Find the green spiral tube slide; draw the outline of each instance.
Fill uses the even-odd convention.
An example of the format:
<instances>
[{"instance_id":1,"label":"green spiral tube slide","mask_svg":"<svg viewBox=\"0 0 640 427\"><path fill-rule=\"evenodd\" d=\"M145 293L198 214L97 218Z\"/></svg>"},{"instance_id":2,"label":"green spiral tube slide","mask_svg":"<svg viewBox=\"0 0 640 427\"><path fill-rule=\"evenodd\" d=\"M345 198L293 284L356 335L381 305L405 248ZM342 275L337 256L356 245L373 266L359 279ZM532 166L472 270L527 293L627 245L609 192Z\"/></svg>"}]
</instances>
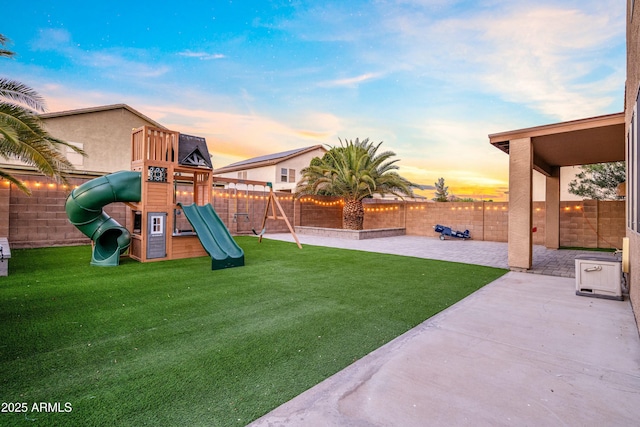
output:
<instances>
[{"instance_id":1,"label":"green spiral tube slide","mask_svg":"<svg viewBox=\"0 0 640 427\"><path fill-rule=\"evenodd\" d=\"M68 197L66 203L65 208L69 221L94 242L92 256L91 265L104 266L117 266L119 262L119 257L130 246L131 236L128 230L104 212L102 207L115 202L139 202L141 198L141 173L132 171L120 171L91 180L74 189Z\"/></svg>"}]
</instances>

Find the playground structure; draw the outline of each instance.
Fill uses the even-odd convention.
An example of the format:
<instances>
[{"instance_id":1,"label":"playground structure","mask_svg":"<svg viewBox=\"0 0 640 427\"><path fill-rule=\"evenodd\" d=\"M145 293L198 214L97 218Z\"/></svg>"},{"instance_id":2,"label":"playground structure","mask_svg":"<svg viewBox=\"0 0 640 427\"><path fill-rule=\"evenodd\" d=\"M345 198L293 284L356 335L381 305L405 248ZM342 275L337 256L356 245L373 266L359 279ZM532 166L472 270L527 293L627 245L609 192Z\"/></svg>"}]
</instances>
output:
<instances>
[{"instance_id":1,"label":"playground structure","mask_svg":"<svg viewBox=\"0 0 640 427\"><path fill-rule=\"evenodd\" d=\"M281 220L285 222L287 228L291 234L299 248L303 249L293 227L288 218L276 194L273 190L273 186L271 182L251 180L236 179L220 177L213 177L214 184L223 184L227 185L232 184L236 186L236 191L239 185L245 186L247 194L249 186L255 187L259 186L266 190L268 187L268 195L260 197L265 201L264 213L261 218L260 232L251 226L251 233L259 236L259 242L262 242L262 238L267 229L267 220ZM239 212L237 206L234 215L234 222L239 222L243 221L250 222L255 213L251 212ZM256 203L251 203L251 211ZM245 201L251 196L245 195Z\"/></svg>"},{"instance_id":2,"label":"playground structure","mask_svg":"<svg viewBox=\"0 0 640 427\"><path fill-rule=\"evenodd\" d=\"M145 126L132 131L131 171L121 171L89 181L72 191L67 200L66 209L69 221L93 241L92 265L109 266L118 265L120 256L128 250L131 258L141 262L149 262L209 255L212 259L212 269L244 266L244 252L235 242L230 233L211 206L213 171L205 139L168 130ZM101 210L106 204L123 201L130 209L129 227L123 227Z\"/></svg>"}]
</instances>

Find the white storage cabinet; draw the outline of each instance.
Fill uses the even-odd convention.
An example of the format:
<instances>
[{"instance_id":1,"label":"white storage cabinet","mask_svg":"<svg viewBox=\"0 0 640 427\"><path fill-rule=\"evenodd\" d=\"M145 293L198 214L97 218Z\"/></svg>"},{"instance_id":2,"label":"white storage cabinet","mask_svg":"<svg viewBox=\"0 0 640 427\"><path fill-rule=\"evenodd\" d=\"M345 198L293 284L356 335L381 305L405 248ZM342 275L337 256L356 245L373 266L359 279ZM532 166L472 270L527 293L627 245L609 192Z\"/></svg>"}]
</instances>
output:
<instances>
[{"instance_id":1,"label":"white storage cabinet","mask_svg":"<svg viewBox=\"0 0 640 427\"><path fill-rule=\"evenodd\" d=\"M621 281L621 260L613 256L601 255L580 255L575 258L576 295L587 296L619 300L623 300Z\"/></svg>"}]
</instances>

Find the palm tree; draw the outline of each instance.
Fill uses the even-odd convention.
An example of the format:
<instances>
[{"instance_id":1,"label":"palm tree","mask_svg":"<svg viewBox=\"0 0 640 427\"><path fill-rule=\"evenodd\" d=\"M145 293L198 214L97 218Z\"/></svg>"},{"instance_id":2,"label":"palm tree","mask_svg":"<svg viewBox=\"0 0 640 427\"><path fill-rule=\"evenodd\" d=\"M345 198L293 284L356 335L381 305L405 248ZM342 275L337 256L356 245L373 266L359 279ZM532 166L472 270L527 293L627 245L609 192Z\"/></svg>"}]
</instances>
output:
<instances>
[{"instance_id":1,"label":"palm tree","mask_svg":"<svg viewBox=\"0 0 640 427\"><path fill-rule=\"evenodd\" d=\"M357 140L344 143L340 140L341 146L331 148L321 159L317 158L306 168L301 171L302 178L297 186L296 193L300 195L320 194L341 197L344 203L343 212L343 229L363 230L364 212L362 200L371 197L375 194L381 195L392 194L400 197L413 196L413 187L417 186L396 173L398 160L389 160L396 154L390 151L377 152L382 142L373 145L368 138L362 141Z\"/></svg>"},{"instance_id":2,"label":"palm tree","mask_svg":"<svg viewBox=\"0 0 640 427\"><path fill-rule=\"evenodd\" d=\"M17 159L29 165L34 167L46 176L58 181L67 182L63 172L74 169L72 165L58 148L62 146L71 148L76 152L85 155L82 150L66 142L49 135L38 115L46 111L44 100L31 88L19 82L0 76L0 157L7 159ZM25 193L30 194L29 190L23 182L13 176L7 171L0 169L0 177L9 180ZM16 56L13 52L0 47L0 57L11 57ZM5 46L9 40L0 33L0 46Z\"/></svg>"},{"instance_id":3,"label":"palm tree","mask_svg":"<svg viewBox=\"0 0 640 427\"><path fill-rule=\"evenodd\" d=\"M435 198L431 199L437 202L447 202L448 200L448 186L445 186L445 180L441 176L435 184L435 188L436 190L435 194Z\"/></svg>"}]
</instances>

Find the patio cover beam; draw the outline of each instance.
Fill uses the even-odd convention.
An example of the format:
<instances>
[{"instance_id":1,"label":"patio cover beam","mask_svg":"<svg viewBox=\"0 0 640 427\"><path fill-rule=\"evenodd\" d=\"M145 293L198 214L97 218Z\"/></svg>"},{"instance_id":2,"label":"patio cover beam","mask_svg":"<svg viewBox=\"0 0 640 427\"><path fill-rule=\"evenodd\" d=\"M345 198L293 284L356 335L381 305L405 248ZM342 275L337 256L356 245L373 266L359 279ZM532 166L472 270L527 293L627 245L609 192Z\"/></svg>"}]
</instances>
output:
<instances>
[{"instance_id":1,"label":"patio cover beam","mask_svg":"<svg viewBox=\"0 0 640 427\"><path fill-rule=\"evenodd\" d=\"M513 269L530 269L532 265L533 241L531 233L532 219L532 192L531 188L532 170L536 170L546 176L546 210L545 245L550 248L559 247L559 212L560 192L559 171L560 167L619 161L625 161L625 119L624 112L498 133L488 135L490 143L509 155L509 232L508 236L509 266Z\"/></svg>"}]
</instances>

